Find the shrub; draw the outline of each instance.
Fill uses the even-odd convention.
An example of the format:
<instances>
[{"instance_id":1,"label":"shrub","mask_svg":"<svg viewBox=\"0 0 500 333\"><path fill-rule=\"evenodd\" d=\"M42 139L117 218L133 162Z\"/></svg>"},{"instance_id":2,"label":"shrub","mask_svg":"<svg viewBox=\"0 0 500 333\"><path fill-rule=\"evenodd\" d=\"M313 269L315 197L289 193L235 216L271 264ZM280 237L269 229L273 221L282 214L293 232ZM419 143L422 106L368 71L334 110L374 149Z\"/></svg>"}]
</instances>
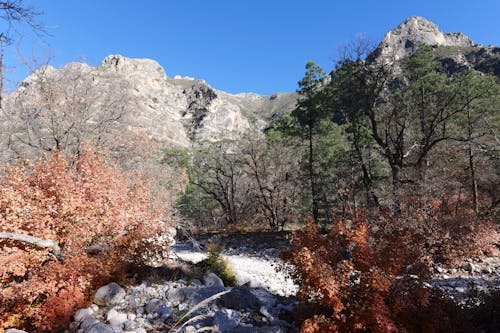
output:
<instances>
[{"instance_id":1,"label":"shrub","mask_svg":"<svg viewBox=\"0 0 500 333\"><path fill-rule=\"evenodd\" d=\"M292 250L284 254L285 261L292 264L290 273L300 287L298 297L303 301L300 309L301 331L306 332L430 332L474 331L466 314L455 304L444 296L437 290L427 287L424 281L430 277L430 266L433 261L424 228L418 228L407 220L403 221L394 215L381 215L376 223L369 224L362 216L355 216L350 220L335 220L329 234L321 234L317 226L311 219L306 221L304 228L292 235Z\"/></svg>"},{"instance_id":2,"label":"shrub","mask_svg":"<svg viewBox=\"0 0 500 333\"><path fill-rule=\"evenodd\" d=\"M220 277L226 286L235 286L237 281L236 280L234 272L231 268L226 260L222 256L224 249L220 244L214 243L208 243L206 247L208 258L204 262L211 271Z\"/></svg>"},{"instance_id":3,"label":"shrub","mask_svg":"<svg viewBox=\"0 0 500 333\"><path fill-rule=\"evenodd\" d=\"M0 329L15 326L38 332L59 331L65 327L76 309L85 305L94 289L107 281L123 276L128 268L142 264L145 253L156 253L166 250L165 244L150 241L167 227L165 209L153 201L150 184L138 174L125 174L115 166L107 165L103 155L91 150L86 150L70 163L62 153L55 153L34 163L26 163L7 168L4 175L0 180L0 231L31 236L41 240L51 240L62 249L60 256L54 256L51 249L37 247L32 244L4 238L0 240L0 287Z\"/></svg>"},{"instance_id":4,"label":"shrub","mask_svg":"<svg viewBox=\"0 0 500 333\"><path fill-rule=\"evenodd\" d=\"M496 256L500 254L499 242L500 236L500 224L497 223L494 216L478 216L469 205L463 204L460 209L451 211L443 205L433 218L427 219L425 224L428 229L427 244L433 247L433 255L436 261L440 261L446 263L453 263L465 258L487 256Z\"/></svg>"}]
</instances>

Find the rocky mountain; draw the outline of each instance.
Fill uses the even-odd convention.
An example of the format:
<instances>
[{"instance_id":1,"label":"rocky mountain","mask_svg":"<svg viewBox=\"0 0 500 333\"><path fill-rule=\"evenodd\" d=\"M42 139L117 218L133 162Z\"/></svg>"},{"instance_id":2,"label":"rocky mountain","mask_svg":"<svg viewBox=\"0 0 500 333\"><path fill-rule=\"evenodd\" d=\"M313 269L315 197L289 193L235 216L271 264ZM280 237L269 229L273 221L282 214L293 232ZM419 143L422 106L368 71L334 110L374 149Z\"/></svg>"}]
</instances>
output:
<instances>
[{"instance_id":1,"label":"rocky mountain","mask_svg":"<svg viewBox=\"0 0 500 333\"><path fill-rule=\"evenodd\" d=\"M465 70L474 69L486 73L491 73L500 77L500 47L490 46L486 47L480 44L476 44L468 37L462 33L458 32L445 33L440 30L436 24L422 17L412 16L407 19L394 29L387 33L373 53L368 57L368 61L380 61L392 63L407 57L417 50L420 44L426 44L432 46L436 55L450 74Z\"/></svg>"},{"instance_id":2,"label":"rocky mountain","mask_svg":"<svg viewBox=\"0 0 500 333\"><path fill-rule=\"evenodd\" d=\"M64 134L70 131L78 132L76 136L81 137L85 130L89 133L98 131L109 132L112 124L119 121L121 126L112 135L122 135L127 131L144 135L155 141L183 147L189 147L199 142L221 138L236 138L249 130L257 132L269 127L273 120L281 113L294 108L298 95L294 93L278 93L267 97L251 93L231 94L215 89L202 80L167 76L164 69L152 59L132 59L119 55L110 55L97 67L79 63L72 63L59 70L49 66L38 70L25 80L15 92L5 98L4 106L0 113L0 119L8 113L24 112L17 121L32 126L38 118L42 124L26 135L19 132L13 134L22 142L34 146L33 138L40 141L35 144L41 145L50 131L47 126L55 126L49 121L67 114L69 108L85 113L81 120L57 125L56 129ZM493 73L500 77L500 47L477 45L463 33L444 33L433 23L421 17L410 17L386 35L367 61L393 62L408 57L422 42L433 46L436 54L450 73L470 69ZM6 125L11 133L7 135L5 130L0 135L0 141L4 142L12 136L12 125ZM73 123L90 125L88 129L76 131ZM101 129L91 125L104 123ZM40 107L40 100L45 101L45 107Z\"/></svg>"},{"instance_id":3,"label":"rocky mountain","mask_svg":"<svg viewBox=\"0 0 500 333\"><path fill-rule=\"evenodd\" d=\"M90 109L91 114L98 115L97 109L105 112L112 108L121 108L120 114L126 115L127 128L135 132L145 133L149 138L159 142L171 143L178 146L187 147L204 140L213 140L222 136L226 138L234 138L249 130L260 130L266 127L273 115L293 108L296 100L295 93L280 93L269 96L247 93L233 95L210 87L205 81L178 77L168 77L163 69L156 61L148 59L132 59L119 55L110 55L104 59L100 66L94 67L79 63L72 63L59 70L50 66L40 69L27 78L15 92L8 97L7 105L23 101L23 105L31 104L39 98L45 86L52 85L55 92L65 91L64 96L56 97L55 104L68 104L67 96L80 93L82 98L90 98L84 105L78 105ZM102 116L88 116L101 119ZM119 117L122 122L126 117Z\"/></svg>"},{"instance_id":4,"label":"rocky mountain","mask_svg":"<svg viewBox=\"0 0 500 333\"><path fill-rule=\"evenodd\" d=\"M412 16L403 22L397 27L386 34L376 50L376 54L381 57L395 61L400 60L407 57L415 51L419 44L425 44L433 46L444 46L469 47L473 45L473 41L461 33L444 33L439 30L438 26L422 17Z\"/></svg>"}]
</instances>

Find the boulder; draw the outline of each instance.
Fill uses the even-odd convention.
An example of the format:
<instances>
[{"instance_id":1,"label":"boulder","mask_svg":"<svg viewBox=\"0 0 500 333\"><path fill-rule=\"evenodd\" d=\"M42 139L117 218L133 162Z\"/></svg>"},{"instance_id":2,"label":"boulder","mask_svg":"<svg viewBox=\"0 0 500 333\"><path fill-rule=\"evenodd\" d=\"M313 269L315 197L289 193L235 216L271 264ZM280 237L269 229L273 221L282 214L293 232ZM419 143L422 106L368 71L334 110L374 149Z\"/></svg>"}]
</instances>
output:
<instances>
[{"instance_id":1,"label":"boulder","mask_svg":"<svg viewBox=\"0 0 500 333\"><path fill-rule=\"evenodd\" d=\"M276 297L267 290L263 288L254 288L250 289L251 293L258 298L261 303L262 304L269 308L274 306L276 303Z\"/></svg>"},{"instance_id":2,"label":"boulder","mask_svg":"<svg viewBox=\"0 0 500 333\"><path fill-rule=\"evenodd\" d=\"M250 309L251 310L258 311L263 304L261 302L258 297L255 296L247 285L242 285L233 288L230 292L221 296L217 303L220 307L224 307L233 309L242 310Z\"/></svg>"},{"instance_id":3,"label":"boulder","mask_svg":"<svg viewBox=\"0 0 500 333\"><path fill-rule=\"evenodd\" d=\"M107 317L106 318L109 324L116 327L122 327L125 322L126 322L128 318L126 313L122 313L113 308L107 313Z\"/></svg>"},{"instance_id":4,"label":"boulder","mask_svg":"<svg viewBox=\"0 0 500 333\"><path fill-rule=\"evenodd\" d=\"M232 332L235 327L239 324L241 320L238 315L239 314L236 310L228 309L224 308L216 312L214 316L214 324L221 333Z\"/></svg>"},{"instance_id":5,"label":"boulder","mask_svg":"<svg viewBox=\"0 0 500 333\"><path fill-rule=\"evenodd\" d=\"M99 322L92 326L87 330L84 330L83 333L117 333L118 331L114 329L111 325L109 325Z\"/></svg>"},{"instance_id":6,"label":"boulder","mask_svg":"<svg viewBox=\"0 0 500 333\"><path fill-rule=\"evenodd\" d=\"M193 293L195 293L198 288L190 287L182 287L180 288L171 288L166 292L166 296L171 305L176 306L177 306L181 303L185 302Z\"/></svg>"},{"instance_id":7,"label":"boulder","mask_svg":"<svg viewBox=\"0 0 500 333\"><path fill-rule=\"evenodd\" d=\"M93 326L99 323L100 323L100 321L94 318L89 317L89 318L84 319L80 325L80 329L84 332L85 332L91 328Z\"/></svg>"},{"instance_id":8,"label":"boulder","mask_svg":"<svg viewBox=\"0 0 500 333\"><path fill-rule=\"evenodd\" d=\"M180 304L184 304L189 308L210 297L216 294L226 290L224 287L208 287L204 288L190 287L185 287L183 288L172 288L168 290L167 295L168 301L174 306L180 306Z\"/></svg>"},{"instance_id":9,"label":"boulder","mask_svg":"<svg viewBox=\"0 0 500 333\"><path fill-rule=\"evenodd\" d=\"M186 302L190 308L205 300L210 297L215 296L213 295L217 294L227 290L223 287L208 287L204 288L200 288L196 290Z\"/></svg>"},{"instance_id":10,"label":"boulder","mask_svg":"<svg viewBox=\"0 0 500 333\"><path fill-rule=\"evenodd\" d=\"M149 314L152 313L158 313L162 308L166 307L165 303L162 300L154 298L155 299L150 300L145 307L145 312Z\"/></svg>"},{"instance_id":11,"label":"boulder","mask_svg":"<svg viewBox=\"0 0 500 333\"><path fill-rule=\"evenodd\" d=\"M125 290L115 283L113 282L98 289L94 297L94 303L100 306L110 306L117 305L124 298L126 294Z\"/></svg>"},{"instance_id":12,"label":"boulder","mask_svg":"<svg viewBox=\"0 0 500 333\"><path fill-rule=\"evenodd\" d=\"M224 287L224 284L222 280L214 273L208 273L204 278L204 282L205 286L210 287Z\"/></svg>"},{"instance_id":13,"label":"boulder","mask_svg":"<svg viewBox=\"0 0 500 333\"><path fill-rule=\"evenodd\" d=\"M464 265L463 269L471 273L473 273L477 271L477 267L472 263L470 262L465 265Z\"/></svg>"},{"instance_id":14,"label":"boulder","mask_svg":"<svg viewBox=\"0 0 500 333\"><path fill-rule=\"evenodd\" d=\"M94 313L94 312L92 309L88 308L84 308L82 309L78 309L80 310L76 311L73 317L76 322L81 322L86 319L89 318L91 318Z\"/></svg>"},{"instance_id":15,"label":"boulder","mask_svg":"<svg viewBox=\"0 0 500 333\"><path fill-rule=\"evenodd\" d=\"M260 314L261 314L270 321L272 322L274 319L274 317L270 314L268 310L265 306L261 306L261 308L259 310Z\"/></svg>"},{"instance_id":16,"label":"boulder","mask_svg":"<svg viewBox=\"0 0 500 333\"><path fill-rule=\"evenodd\" d=\"M133 331L137 329L138 327L138 323L135 321L133 320L129 320L124 323L124 327L123 327L125 331Z\"/></svg>"}]
</instances>

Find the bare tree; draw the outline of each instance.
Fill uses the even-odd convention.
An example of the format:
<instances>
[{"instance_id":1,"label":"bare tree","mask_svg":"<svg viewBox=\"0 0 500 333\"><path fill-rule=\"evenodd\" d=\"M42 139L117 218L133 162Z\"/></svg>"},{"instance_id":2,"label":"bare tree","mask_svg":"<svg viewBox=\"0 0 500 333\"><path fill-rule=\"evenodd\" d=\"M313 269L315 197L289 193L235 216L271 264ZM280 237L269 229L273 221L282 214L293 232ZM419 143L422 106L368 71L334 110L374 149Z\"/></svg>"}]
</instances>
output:
<instances>
[{"instance_id":1,"label":"bare tree","mask_svg":"<svg viewBox=\"0 0 500 333\"><path fill-rule=\"evenodd\" d=\"M299 152L292 146L287 146L281 142L267 138L252 138L244 145L242 155L245 166L246 172L249 178L249 185L258 208L271 229L282 229L292 216L298 189L298 180L295 178L299 169L297 156Z\"/></svg>"},{"instance_id":2,"label":"bare tree","mask_svg":"<svg viewBox=\"0 0 500 333\"><path fill-rule=\"evenodd\" d=\"M252 204L250 197L250 191L246 183L246 175L244 171L239 149L233 141L220 141L205 145L198 150L193 159L193 173L191 181L197 186L212 200L217 202L222 212L224 218L227 224L235 224L246 219L247 215Z\"/></svg>"},{"instance_id":3,"label":"bare tree","mask_svg":"<svg viewBox=\"0 0 500 333\"><path fill-rule=\"evenodd\" d=\"M17 32L18 26L27 25L33 33L34 32L39 38L47 33L45 27L37 20L41 12L36 11L33 7L26 5L23 0L10 0L8 1L0 1L0 18L7 23L7 27L6 31L0 32L0 110L2 107L2 96L4 85L4 63L5 49L7 45L11 44L14 38L13 34Z\"/></svg>"},{"instance_id":4,"label":"bare tree","mask_svg":"<svg viewBox=\"0 0 500 333\"><path fill-rule=\"evenodd\" d=\"M35 155L40 152L65 151L69 156L79 154L84 143L90 143L98 147L112 146L111 134L115 133L124 128L125 115L130 102L128 93L129 88L126 80L115 80L111 77L102 75L86 64L69 64L64 70L57 70L49 66L43 67L35 71L29 79L23 82L22 86L15 93L7 111L10 119L9 138L9 147L17 156L26 155ZM102 80L101 84L95 83Z\"/></svg>"}]
</instances>

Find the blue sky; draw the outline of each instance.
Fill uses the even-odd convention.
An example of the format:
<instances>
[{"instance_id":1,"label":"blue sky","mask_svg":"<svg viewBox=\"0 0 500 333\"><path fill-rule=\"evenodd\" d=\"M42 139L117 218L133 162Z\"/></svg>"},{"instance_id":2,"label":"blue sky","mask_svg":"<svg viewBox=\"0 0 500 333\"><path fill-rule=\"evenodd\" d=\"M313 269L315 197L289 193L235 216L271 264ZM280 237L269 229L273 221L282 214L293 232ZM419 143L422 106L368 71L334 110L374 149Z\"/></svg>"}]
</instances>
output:
<instances>
[{"instance_id":1,"label":"blue sky","mask_svg":"<svg viewBox=\"0 0 500 333\"><path fill-rule=\"evenodd\" d=\"M151 58L159 62L169 76L180 75L204 79L215 88L234 93L250 91L265 94L283 91L294 91L304 72L304 64L311 59L328 70L333 68L339 46L349 42L360 32L378 43L384 34L412 15L422 16L434 22L445 32L462 31L477 43L500 45L500 0L478 0L474 1L456 0L351 0L345 1L325 0L289 1L281 0L174 0L24 0L43 13L38 19L47 26L51 36L45 37L43 43L27 31L7 51L6 62L11 82L22 80L27 72L17 54L19 48L25 59L37 58L38 63L44 63L48 58L53 66L60 67L71 61L83 61L95 66L108 54L121 54L128 57Z\"/></svg>"}]
</instances>

